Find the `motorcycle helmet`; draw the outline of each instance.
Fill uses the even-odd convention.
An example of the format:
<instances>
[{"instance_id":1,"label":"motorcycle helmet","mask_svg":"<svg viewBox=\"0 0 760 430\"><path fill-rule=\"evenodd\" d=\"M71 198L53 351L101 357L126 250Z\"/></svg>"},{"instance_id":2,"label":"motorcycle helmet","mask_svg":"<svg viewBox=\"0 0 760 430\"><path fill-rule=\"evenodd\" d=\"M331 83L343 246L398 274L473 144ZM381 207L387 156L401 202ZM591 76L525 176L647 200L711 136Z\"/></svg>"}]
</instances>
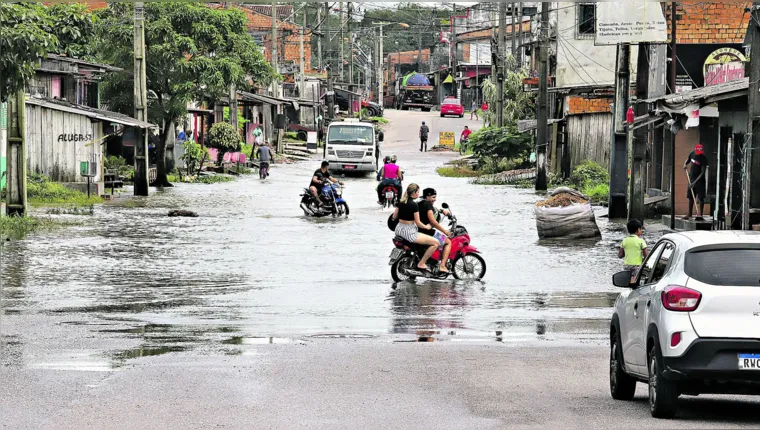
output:
<instances>
[{"instance_id":1,"label":"motorcycle helmet","mask_svg":"<svg viewBox=\"0 0 760 430\"><path fill-rule=\"evenodd\" d=\"M387 225L390 230L395 232L396 226L397 226L399 221L397 220L394 221L393 218L393 214L390 214L387 223Z\"/></svg>"},{"instance_id":2,"label":"motorcycle helmet","mask_svg":"<svg viewBox=\"0 0 760 430\"><path fill-rule=\"evenodd\" d=\"M385 156L384 159L384 163L387 164L391 162L391 157L389 156Z\"/></svg>"},{"instance_id":3,"label":"motorcycle helmet","mask_svg":"<svg viewBox=\"0 0 760 430\"><path fill-rule=\"evenodd\" d=\"M390 162L392 163L396 163L397 159L397 157L395 154L390 157Z\"/></svg>"}]
</instances>

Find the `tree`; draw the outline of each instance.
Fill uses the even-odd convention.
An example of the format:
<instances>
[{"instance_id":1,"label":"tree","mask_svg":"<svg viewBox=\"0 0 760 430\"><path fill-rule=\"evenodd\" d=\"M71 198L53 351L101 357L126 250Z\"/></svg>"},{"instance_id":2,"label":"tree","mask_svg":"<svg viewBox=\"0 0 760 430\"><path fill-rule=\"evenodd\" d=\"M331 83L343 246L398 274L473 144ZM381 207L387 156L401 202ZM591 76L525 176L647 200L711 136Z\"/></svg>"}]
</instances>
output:
<instances>
[{"instance_id":1,"label":"tree","mask_svg":"<svg viewBox=\"0 0 760 430\"><path fill-rule=\"evenodd\" d=\"M535 118L535 105L534 94L523 91L522 83L522 79L526 78L527 74L516 66L514 59L510 56L506 61L504 83L503 109L505 126L510 125L516 127L518 120L531 119ZM489 106L489 110L482 113L487 123L492 124L496 124L497 89L496 85L490 81L483 82L483 95Z\"/></svg>"},{"instance_id":2,"label":"tree","mask_svg":"<svg viewBox=\"0 0 760 430\"><path fill-rule=\"evenodd\" d=\"M241 141L237 131L235 129L231 124L225 122L221 122L213 125L209 131L209 146L218 150L217 164L221 166L224 158L224 155L229 152L238 152L241 148Z\"/></svg>"},{"instance_id":3,"label":"tree","mask_svg":"<svg viewBox=\"0 0 760 430\"><path fill-rule=\"evenodd\" d=\"M56 36L47 32L51 25L51 21L43 6L33 3L18 3L14 4L2 2L0 6L0 100L5 101L8 95L23 90L34 73L39 58L47 54L58 42Z\"/></svg>"},{"instance_id":4,"label":"tree","mask_svg":"<svg viewBox=\"0 0 760 430\"><path fill-rule=\"evenodd\" d=\"M235 83L239 89L249 89L254 85L266 85L274 78L274 71L253 39L247 32L245 15L235 8L229 9L205 6L201 3L174 3L154 2L145 5L145 34L149 107L149 119L160 127L158 142L156 146L157 174L156 185L171 186L167 178L166 157L166 145L171 136L171 124L176 123L187 113L187 103L192 100L207 100L213 102L229 94L229 84ZM133 83L131 71L133 67L133 6L125 3L112 3L107 10L101 12L99 30L101 43L98 49L103 59L126 70L107 79L103 88L103 94L111 109L133 115Z\"/></svg>"},{"instance_id":5,"label":"tree","mask_svg":"<svg viewBox=\"0 0 760 430\"><path fill-rule=\"evenodd\" d=\"M90 12L85 4L77 3L56 3L46 8L50 19L51 26L46 30L57 37L57 42L54 52L76 58L89 59L94 56L94 40L96 36L96 15Z\"/></svg>"}]
</instances>

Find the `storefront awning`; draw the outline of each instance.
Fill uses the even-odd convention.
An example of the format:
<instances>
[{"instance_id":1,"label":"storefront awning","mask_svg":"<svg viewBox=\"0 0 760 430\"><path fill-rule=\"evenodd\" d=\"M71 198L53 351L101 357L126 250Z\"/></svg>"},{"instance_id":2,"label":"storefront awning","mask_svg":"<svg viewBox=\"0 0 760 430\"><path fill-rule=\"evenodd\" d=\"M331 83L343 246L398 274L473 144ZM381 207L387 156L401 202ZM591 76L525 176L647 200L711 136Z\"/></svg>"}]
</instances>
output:
<instances>
[{"instance_id":1,"label":"storefront awning","mask_svg":"<svg viewBox=\"0 0 760 430\"><path fill-rule=\"evenodd\" d=\"M699 105L699 107L721 100L744 96L748 95L749 82L748 77L738 80L689 90L679 93L662 96L641 101L644 103L656 103L657 110L666 112L684 114L693 109L693 105Z\"/></svg>"}]
</instances>

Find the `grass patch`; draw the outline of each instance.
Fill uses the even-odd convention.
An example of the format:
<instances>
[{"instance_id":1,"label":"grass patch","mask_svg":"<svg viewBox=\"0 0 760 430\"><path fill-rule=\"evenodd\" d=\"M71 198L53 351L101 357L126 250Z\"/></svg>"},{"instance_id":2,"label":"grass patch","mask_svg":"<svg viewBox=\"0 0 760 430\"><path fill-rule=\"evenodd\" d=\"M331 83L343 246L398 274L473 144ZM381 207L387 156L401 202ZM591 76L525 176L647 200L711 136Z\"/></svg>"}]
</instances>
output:
<instances>
[{"instance_id":1,"label":"grass patch","mask_svg":"<svg viewBox=\"0 0 760 430\"><path fill-rule=\"evenodd\" d=\"M89 198L86 193L68 188L59 183L53 182L43 175L32 175L28 177L27 186L27 196L29 204L39 206L63 204L73 206L85 207L104 202L102 198L98 196L92 195Z\"/></svg>"},{"instance_id":2,"label":"grass patch","mask_svg":"<svg viewBox=\"0 0 760 430\"><path fill-rule=\"evenodd\" d=\"M437 172L440 176L447 177L477 177L481 174L468 166L445 166L437 168Z\"/></svg>"},{"instance_id":3,"label":"grass patch","mask_svg":"<svg viewBox=\"0 0 760 430\"><path fill-rule=\"evenodd\" d=\"M389 122L390 121L383 117L371 117L370 120L371 121L378 124L388 124Z\"/></svg>"},{"instance_id":4,"label":"grass patch","mask_svg":"<svg viewBox=\"0 0 760 430\"><path fill-rule=\"evenodd\" d=\"M13 239L21 239L27 235L34 232L75 225L78 223L53 220L48 218L28 217L0 217L0 236L4 241L6 238Z\"/></svg>"},{"instance_id":5,"label":"grass patch","mask_svg":"<svg viewBox=\"0 0 760 430\"><path fill-rule=\"evenodd\" d=\"M196 183L211 184L227 182L231 182L235 180L235 178L230 176L222 175L214 175L192 176L182 176L182 178L178 175L174 174L170 174L166 176L170 182L175 183ZM241 174L242 172L242 166L241 168Z\"/></svg>"},{"instance_id":6,"label":"grass patch","mask_svg":"<svg viewBox=\"0 0 760 430\"><path fill-rule=\"evenodd\" d=\"M604 183L597 183L597 184L585 187L580 191L591 199L592 204L597 204L602 203L608 201L609 197L609 185Z\"/></svg>"}]
</instances>

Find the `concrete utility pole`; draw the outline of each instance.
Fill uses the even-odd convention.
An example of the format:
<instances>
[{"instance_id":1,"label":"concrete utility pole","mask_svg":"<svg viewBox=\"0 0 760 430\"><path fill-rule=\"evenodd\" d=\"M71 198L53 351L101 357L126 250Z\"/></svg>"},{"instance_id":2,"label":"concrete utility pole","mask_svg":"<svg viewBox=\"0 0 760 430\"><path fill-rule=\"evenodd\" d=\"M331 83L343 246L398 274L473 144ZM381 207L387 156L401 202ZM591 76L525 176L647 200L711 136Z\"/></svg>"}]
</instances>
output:
<instances>
[{"instance_id":1,"label":"concrete utility pole","mask_svg":"<svg viewBox=\"0 0 760 430\"><path fill-rule=\"evenodd\" d=\"M345 78L344 69L345 54L344 51L344 24L345 26L343 4L342 0L339 7L340 27L340 59L339 66L340 78L340 82L346 82Z\"/></svg>"},{"instance_id":2,"label":"concrete utility pole","mask_svg":"<svg viewBox=\"0 0 760 430\"><path fill-rule=\"evenodd\" d=\"M670 131L666 125L664 127L664 140L668 141L669 151L669 170L670 210L670 229L675 230L675 173L676 169L675 152L675 135ZM676 53L677 43L677 2L671 2L671 51L670 74L670 93L676 93L677 59Z\"/></svg>"},{"instance_id":3,"label":"concrete utility pole","mask_svg":"<svg viewBox=\"0 0 760 430\"><path fill-rule=\"evenodd\" d=\"M318 69L321 70L322 68L322 48L321 41L322 37L320 34L317 38L317 45L318 65ZM321 21L321 5L317 3L316 8L316 21L318 25Z\"/></svg>"},{"instance_id":4,"label":"concrete utility pole","mask_svg":"<svg viewBox=\"0 0 760 430\"><path fill-rule=\"evenodd\" d=\"M324 12L325 16L324 27L324 31L323 33L326 38L325 55L324 62L324 66L328 67L331 65L332 55L331 47L330 26L330 20L329 18L330 14L329 3L325 1L324 6Z\"/></svg>"},{"instance_id":5,"label":"concrete utility pole","mask_svg":"<svg viewBox=\"0 0 760 430\"><path fill-rule=\"evenodd\" d=\"M614 140L611 153L610 170L609 219L627 217L626 189L627 181L627 171L628 163L626 115L629 106L630 86L630 44L617 44L617 50L616 79L614 110Z\"/></svg>"},{"instance_id":6,"label":"concrete utility pole","mask_svg":"<svg viewBox=\"0 0 760 430\"><path fill-rule=\"evenodd\" d=\"M754 169L760 168L760 157L754 153L760 146L760 132L755 132L760 125L760 83L760 58L757 52L750 56L749 73L749 112L748 127L751 138L747 139L744 148L744 170L742 188L742 230L751 230L751 222L750 218L754 199L752 191L752 173ZM760 27L757 26L760 19L760 2L753 2L748 29L752 46L760 48Z\"/></svg>"},{"instance_id":7,"label":"concrete utility pole","mask_svg":"<svg viewBox=\"0 0 760 430\"><path fill-rule=\"evenodd\" d=\"M134 27L134 96L135 118L143 122L148 122L148 108L146 66L144 32L144 2L135 2ZM134 182L134 196L148 196L149 190L148 130L135 127L136 138L134 158L135 165Z\"/></svg>"},{"instance_id":8,"label":"concrete utility pole","mask_svg":"<svg viewBox=\"0 0 760 430\"><path fill-rule=\"evenodd\" d=\"M272 60L271 63L276 73L279 73L278 64L277 37L277 2L272 2L271 17L272 21L271 48L271 56ZM279 96L278 86L279 84L276 78L272 83L272 94L275 98Z\"/></svg>"},{"instance_id":9,"label":"concrete utility pole","mask_svg":"<svg viewBox=\"0 0 760 430\"><path fill-rule=\"evenodd\" d=\"M334 111L334 97L333 76L332 69L328 63L327 68L327 97L326 95L328 106L328 112L327 117L332 120L335 116Z\"/></svg>"},{"instance_id":10,"label":"concrete utility pole","mask_svg":"<svg viewBox=\"0 0 760 430\"><path fill-rule=\"evenodd\" d=\"M522 50L523 52L522 45L522 38L523 34L522 33L523 11L523 2L519 2L519 6L518 15L519 21L518 26L519 30L517 32L518 37L517 48L517 63L518 67L522 67L523 61Z\"/></svg>"},{"instance_id":11,"label":"concrete utility pole","mask_svg":"<svg viewBox=\"0 0 760 430\"><path fill-rule=\"evenodd\" d=\"M511 2L511 39L512 45L511 47L513 58L516 54L516 41L515 37L517 33L515 28L516 22L516 10L515 6L516 6L515 2Z\"/></svg>"},{"instance_id":12,"label":"concrete utility pole","mask_svg":"<svg viewBox=\"0 0 760 430\"><path fill-rule=\"evenodd\" d=\"M496 121L497 127L503 127L503 104L504 90L503 86L504 78L504 66L506 55L506 2L502 0L499 3L499 23L497 64L496 69L497 86L496 115Z\"/></svg>"},{"instance_id":13,"label":"concrete utility pole","mask_svg":"<svg viewBox=\"0 0 760 430\"><path fill-rule=\"evenodd\" d=\"M537 103L537 135L536 144L537 166L535 189L539 191L545 191L547 187L546 158L547 146L548 112L548 67L549 31L549 11L551 3L541 3L541 20L539 46L539 91Z\"/></svg>"},{"instance_id":14,"label":"concrete utility pole","mask_svg":"<svg viewBox=\"0 0 760 430\"><path fill-rule=\"evenodd\" d=\"M648 135L646 127L640 127L633 132L633 140L632 149L633 155L629 194L628 219L642 220L646 217L644 202L645 189L644 182L644 169ZM650 43L640 43L638 52L637 63L636 96L639 101L647 99L649 90ZM637 103L634 110L636 117L647 115L648 109L646 103ZM631 131L633 124L629 124L629 134Z\"/></svg>"},{"instance_id":15,"label":"concrete utility pole","mask_svg":"<svg viewBox=\"0 0 760 430\"><path fill-rule=\"evenodd\" d=\"M457 58L457 48L456 25L456 17L457 13L456 8L456 3L452 3L453 15L451 18L451 25L452 31L450 44L451 58L451 65L452 69L451 71L452 75L456 77L455 71L458 65Z\"/></svg>"},{"instance_id":16,"label":"concrete utility pole","mask_svg":"<svg viewBox=\"0 0 760 430\"><path fill-rule=\"evenodd\" d=\"M300 31L300 38L299 42L300 50L300 62L299 66L300 74L299 96L301 99L305 99L305 63L304 40L304 32L307 24L306 21L306 13L304 13L303 24Z\"/></svg>"},{"instance_id":17,"label":"concrete utility pole","mask_svg":"<svg viewBox=\"0 0 760 430\"><path fill-rule=\"evenodd\" d=\"M384 87L383 89L384 81L384 57L383 50L384 46L383 33L383 28L382 24L379 28L380 35L379 42L378 72L378 80L379 84L378 93L378 104L383 105Z\"/></svg>"},{"instance_id":18,"label":"concrete utility pole","mask_svg":"<svg viewBox=\"0 0 760 430\"><path fill-rule=\"evenodd\" d=\"M7 181L6 196L6 210L8 216L20 216L25 217L27 213L27 172L25 106L25 92L21 90L14 94L9 94L7 101L8 111L8 131L7 135L8 151L6 162Z\"/></svg>"},{"instance_id":19,"label":"concrete utility pole","mask_svg":"<svg viewBox=\"0 0 760 430\"><path fill-rule=\"evenodd\" d=\"M349 87L351 92L356 92L356 87L352 84L354 84L354 42L353 33L351 29L352 20L353 6L352 2L348 2L348 11L347 22L349 41ZM354 113L354 98L353 94L349 94L349 101L350 103L349 108L349 112L352 116Z\"/></svg>"}]
</instances>

